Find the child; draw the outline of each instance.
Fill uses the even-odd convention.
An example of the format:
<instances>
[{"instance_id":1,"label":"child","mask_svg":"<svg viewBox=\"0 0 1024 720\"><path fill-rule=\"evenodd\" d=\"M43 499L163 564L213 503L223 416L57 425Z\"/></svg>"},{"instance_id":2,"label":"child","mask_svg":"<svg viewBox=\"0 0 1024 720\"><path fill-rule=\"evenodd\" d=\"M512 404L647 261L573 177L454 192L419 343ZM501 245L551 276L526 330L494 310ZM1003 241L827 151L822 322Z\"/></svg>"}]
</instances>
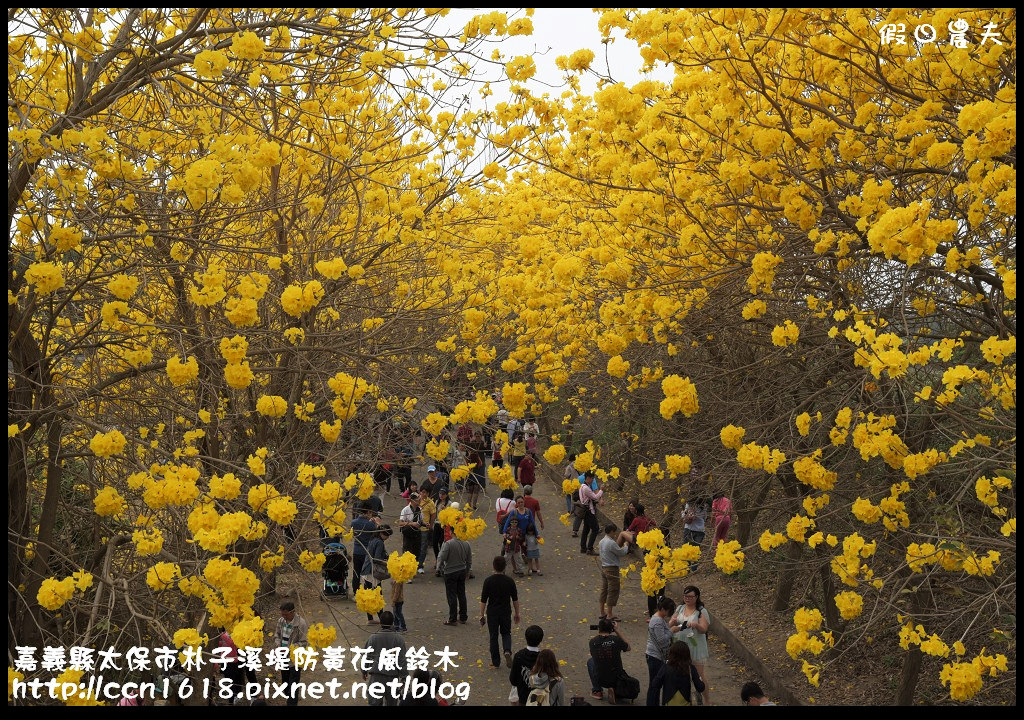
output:
<instances>
[{"instance_id":1,"label":"child","mask_svg":"<svg viewBox=\"0 0 1024 720\"><path fill-rule=\"evenodd\" d=\"M543 575L539 567L539 561L541 556L540 541L540 537L537 530L536 525L531 525L526 532L526 546L527 572L541 576Z\"/></svg>"},{"instance_id":2,"label":"child","mask_svg":"<svg viewBox=\"0 0 1024 720\"><path fill-rule=\"evenodd\" d=\"M400 583L392 579L391 582L390 597L395 620L394 629L399 632L405 632L408 630L402 610L404 603L404 583Z\"/></svg>"}]
</instances>

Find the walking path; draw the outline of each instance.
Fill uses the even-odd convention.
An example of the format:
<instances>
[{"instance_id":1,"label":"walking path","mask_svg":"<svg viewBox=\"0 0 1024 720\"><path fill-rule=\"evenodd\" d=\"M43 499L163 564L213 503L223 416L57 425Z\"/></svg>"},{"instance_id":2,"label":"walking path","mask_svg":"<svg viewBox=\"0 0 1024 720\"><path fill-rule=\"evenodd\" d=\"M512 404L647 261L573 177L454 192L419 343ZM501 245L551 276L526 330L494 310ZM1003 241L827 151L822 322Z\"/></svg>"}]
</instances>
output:
<instances>
[{"instance_id":1,"label":"walking path","mask_svg":"<svg viewBox=\"0 0 1024 720\"><path fill-rule=\"evenodd\" d=\"M553 650L562 667L567 687L566 697L584 696L593 704L607 704L590 698L590 685L586 667L590 638L597 634L588 627L596 623L600 576L598 558L579 554L579 542L558 519L565 510L564 498L554 483L539 478L533 494L540 502L545 525L540 577L516 578L522 610L521 624L513 627L513 652L525 647L523 632L528 625L538 624L546 631L542 647ZM491 562L500 549L500 538L494 526L496 487L492 483L478 513L489 523L484 535L472 542L474 578L466 583L470 619L468 625L443 626L447 611L443 580L432 573L433 554L428 555L427 572L406 587L404 613L410 631L405 635L407 646L425 646L429 652L447 647L457 652L458 667L444 674L444 681L470 683L469 705L508 705L508 668L490 669L487 630L479 626L479 595L482 582L491 572ZM639 560L636 569L624 582L616 614L622 619L619 626L633 650L623 655L625 671L641 680L641 694L635 703L643 705L648 683L644 651L647 636L646 599L639 586ZM334 644L346 647L362 646L376 627L366 625L366 618L351 601L325 601L319 597L319 586L304 581L296 608L311 623L320 622L337 627L338 637ZM706 670L713 704L739 705L739 691L748 674L717 638L709 636L711 658ZM357 672L327 673L319 670L303 674L302 681L325 680L335 677L344 682L361 680ZM405 501L398 497L385 496L384 517L393 526ZM307 700L304 704L366 704L362 699L332 702ZM397 532L388 542L388 551L400 550L401 538ZM714 597L704 597L710 612L714 613ZM423 469L414 470L414 480L422 481Z\"/></svg>"}]
</instances>

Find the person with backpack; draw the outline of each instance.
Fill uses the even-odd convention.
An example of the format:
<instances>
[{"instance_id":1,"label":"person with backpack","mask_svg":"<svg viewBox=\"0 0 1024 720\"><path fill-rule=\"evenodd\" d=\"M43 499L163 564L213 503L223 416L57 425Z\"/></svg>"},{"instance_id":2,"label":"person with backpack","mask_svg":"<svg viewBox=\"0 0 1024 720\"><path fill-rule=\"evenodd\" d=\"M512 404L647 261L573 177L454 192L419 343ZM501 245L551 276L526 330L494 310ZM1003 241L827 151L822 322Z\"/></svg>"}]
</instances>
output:
<instances>
[{"instance_id":1,"label":"person with backpack","mask_svg":"<svg viewBox=\"0 0 1024 720\"><path fill-rule=\"evenodd\" d=\"M496 525L498 532L503 534L503 529L506 516L515 507L514 492L512 489L503 489L495 502L496 520Z\"/></svg>"},{"instance_id":2,"label":"person with backpack","mask_svg":"<svg viewBox=\"0 0 1024 720\"><path fill-rule=\"evenodd\" d=\"M672 632L669 627L668 620L676 610L676 603L670 598L664 597L659 601L656 613L652 616L649 622L647 643L645 653L649 674L649 681L646 706L656 706L658 702L657 694L652 691L654 681L667 659L669 650L672 644Z\"/></svg>"},{"instance_id":3,"label":"person with backpack","mask_svg":"<svg viewBox=\"0 0 1024 720\"><path fill-rule=\"evenodd\" d=\"M598 622L598 634L588 642L591 656L587 661L587 668L592 687L592 697L599 700L604 699L603 688L609 688L609 704L615 704L616 700L615 688L620 677L625 672L622 664L621 653L630 651L630 645L624 638L616 622L603 618Z\"/></svg>"},{"instance_id":4,"label":"person with backpack","mask_svg":"<svg viewBox=\"0 0 1024 720\"><path fill-rule=\"evenodd\" d=\"M543 640L544 632L540 626L532 625L525 629L526 647L516 652L512 661L509 677L510 684L516 688L518 700L517 704L521 706L526 704L530 690L530 674L540 652L539 646Z\"/></svg>"},{"instance_id":5,"label":"person with backpack","mask_svg":"<svg viewBox=\"0 0 1024 720\"><path fill-rule=\"evenodd\" d=\"M658 705L667 706L691 705L691 686L701 693L705 692L705 685L696 668L691 662L689 646L684 642L678 642L671 645L666 662L653 680L648 696L654 695Z\"/></svg>"},{"instance_id":6,"label":"person with backpack","mask_svg":"<svg viewBox=\"0 0 1024 720\"><path fill-rule=\"evenodd\" d=\"M547 648L539 652L530 677L530 691L525 706L567 706L564 680L560 671L557 659L553 652Z\"/></svg>"}]
</instances>

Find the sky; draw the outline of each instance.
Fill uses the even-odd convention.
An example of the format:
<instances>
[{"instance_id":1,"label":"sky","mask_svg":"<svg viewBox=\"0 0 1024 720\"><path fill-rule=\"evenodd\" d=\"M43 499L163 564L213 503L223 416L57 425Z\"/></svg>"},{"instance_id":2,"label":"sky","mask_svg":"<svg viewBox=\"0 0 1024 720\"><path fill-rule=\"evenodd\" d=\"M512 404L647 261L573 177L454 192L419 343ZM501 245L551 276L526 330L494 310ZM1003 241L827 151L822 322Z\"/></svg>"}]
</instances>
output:
<instances>
[{"instance_id":1,"label":"sky","mask_svg":"<svg viewBox=\"0 0 1024 720\"><path fill-rule=\"evenodd\" d=\"M640 72L643 61L635 42L626 38L622 30L616 29L613 34L614 41L603 46L597 24L599 15L590 8L537 8L532 18L534 29L533 35L506 38L498 45L507 60L520 55L532 55L537 67L533 85L543 87L540 83L552 85L551 94L560 94L565 74L555 66L555 59L561 55L568 55L577 50L586 48L595 51L594 69L628 85L632 85L644 79L671 80L671 71L663 66L656 69L646 76ZM454 9L443 19L453 31L461 28L474 16L494 9ZM581 75L581 88L585 94L593 93L598 79L592 72ZM526 16L524 10L502 9L512 19ZM502 100L503 88L495 87L494 99Z\"/></svg>"}]
</instances>

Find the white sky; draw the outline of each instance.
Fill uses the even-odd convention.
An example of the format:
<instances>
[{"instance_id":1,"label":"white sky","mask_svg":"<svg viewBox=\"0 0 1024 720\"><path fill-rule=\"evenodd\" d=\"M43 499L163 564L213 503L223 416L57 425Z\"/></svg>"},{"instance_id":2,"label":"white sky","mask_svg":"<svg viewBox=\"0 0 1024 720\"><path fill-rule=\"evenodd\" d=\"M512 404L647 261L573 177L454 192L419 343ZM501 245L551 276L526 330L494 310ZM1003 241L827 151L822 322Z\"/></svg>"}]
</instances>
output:
<instances>
[{"instance_id":1,"label":"white sky","mask_svg":"<svg viewBox=\"0 0 1024 720\"><path fill-rule=\"evenodd\" d=\"M533 35L509 37L489 47L499 47L506 61L518 55L532 55L538 71L529 84L537 91L542 88L556 96L560 94L564 81L564 73L555 66L555 59L561 55L568 55L577 50L586 48L595 51L594 69L603 74L610 74L613 79L631 85L644 79L671 80L671 71L662 65L646 76L640 72L643 61L635 42L624 37L623 31L616 29L613 33L614 42L603 45L597 23L600 14L589 8L536 8L532 19L534 30ZM452 9L442 21L453 31L460 31L473 16L493 11L493 8L479 9ZM592 72L580 75L582 92L589 95L595 89L597 78ZM512 19L524 17L525 11L501 8ZM504 100L504 88L495 85L492 101ZM545 89L541 82L554 87Z\"/></svg>"}]
</instances>

